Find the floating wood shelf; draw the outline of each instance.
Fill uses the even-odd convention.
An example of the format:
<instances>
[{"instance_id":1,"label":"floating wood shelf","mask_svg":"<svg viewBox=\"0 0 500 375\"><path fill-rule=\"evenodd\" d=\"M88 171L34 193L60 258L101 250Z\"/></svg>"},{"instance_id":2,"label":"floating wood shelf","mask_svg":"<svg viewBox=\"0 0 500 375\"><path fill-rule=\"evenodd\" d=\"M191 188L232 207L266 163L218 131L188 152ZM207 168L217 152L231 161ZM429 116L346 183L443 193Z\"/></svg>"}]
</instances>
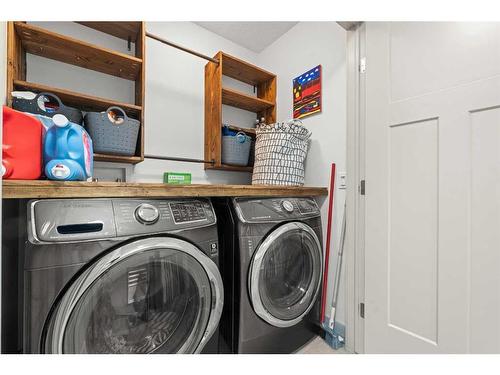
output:
<instances>
[{"instance_id":1,"label":"floating wood shelf","mask_svg":"<svg viewBox=\"0 0 500 375\"><path fill-rule=\"evenodd\" d=\"M222 105L224 104L256 113L256 118L264 118L266 123L274 123L276 119L276 76L271 73L237 58L220 51L214 57L220 63L209 62L205 66L205 160L214 160L215 164L206 164L204 169L209 169L252 172L254 166L230 166L222 164ZM222 87L222 75L228 76L249 84L255 85L257 89L257 96L251 96L229 88ZM244 131L249 135L252 131L241 128L237 131ZM255 129L252 133L255 137Z\"/></svg>"},{"instance_id":2,"label":"floating wood shelf","mask_svg":"<svg viewBox=\"0 0 500 375\"><path fill-rule=\"evenodd\" d=\"M270 101L245 94L238 91L227 88L222 88L222 104L230 105L231 106L249 111L258 113L263 111L274 106L274 103Z\"/></svg>"},{"instance_id":3,"label":"floating wood shelf","mask_svg":"<svg viewBox=\"0 0 500 375\"><path fill-rule=\"evenodd\" d=\"M112 106L121 107L130 117L140 120L141 124L135 155L128 157L112 155L94 154L94 160L99 161L130 163L135 164L144 160L144 107L145 85L145 31L144 22L80 22L80 23L99 31L127 40L135 43L135 57L109 49L97 46L83 41L50 31L40 27L22 22L8 22L7 45L7 97L8 105L12 107L12 97L11 92L15 90L27 90L35 92L49 92L55 94L67 105L86 111L102 111ZM33 54L92 70L135 81L135 104L130 104L37 83L26 81L26 53Z\"/></svg>"},{"instance_id":4,"label":"floating wood shelf","mask_svg":"<svg viewBox=\"0 0 500 375\"><path fill-rule=\"evenodd\" d=\"M134 104L125 103L112 100L89 95L75 92L50 86L19 80L14 80L14 89L19 90L26 90L38 93L43 92L48 92L56 94L66 105L73 106L85 111L101 111L105 110L111 106L116 106L120 107L130 116L136 119L140 118L142 107Z\"/></svg>"},{"instance_id":5,"label":"floating wood shelf","mask_svg":"<svg viewBox=\"0 0 500 375\"><path fill-rule=\"evenodd\" d=\"M116 155L104 154L94 153L94 161L115 162L125 163L136 164L143 161L143 158L142 158L138 156L126 156Z\"/></svg>"},{"instance_id":6,"label":"floating wood shelf","mask_svg":"<svg viewBox=\"0 0 500 375\"><path fill-rule=\"evenodd\" d=\"M172 185L157 183L125 183L103 182L66 182L39 180L27 181L3 180L3 199L28 198L86 198L109 197L153 197L157 198L166 197L219 197L223 196L230 197L272 197L325 196L329 193L326 187L298 187L255 185Z\"/></svg>"},{"instance_id":7,"label":"floating wood shelf","mask_svg":"<svg viewBox=\"0 0 500 375\"><path fill-rule=\"evenodd\" d=\"M103 22L87 21L83 22L75 22L88 27L105 33L119 38L128 41L129 39L133 43L137 42L137 38L140 34L141 22L136 22L132 21L126 22Z\"/></svg>"},{"instance_id":8,"label":"floating wood shelf","mask_svg":"<svg viewBox=\"0 0 500 375\"><path fill-rule=\"evenodd\" d=\"M222 67L222 74L246 83L252 85L256 86L262 83L272 80L277 76L260 68L254 65L248 63L242 60L222 52L221 54L223 62Z\"/></svg>"},{"instance_id":9,"label":"floating wood shelf","mask_svg":"<svg viewBox=\"0 0 500 375\"><path fill-rule=\"evenodd\" d=\"M226 164L221 164L217 166L213 166L209 165L206 169L212 169L228 171L232 171L247 172L252 173L253 171L253 166L242 166Z\"/></svg>"},{"instance_id":10,"label":"floating wood shelf","mask_svg":"<svg viewBox=\"0 0 500 375\"><path fill-rule=\"evenodd\" d=\"M135 81L140 73L142 64L142 59L98 46L47 30L37 26L20 22L15 22L15 29L21 40L21 43L26 52L73 65L126 79Z\"/></svg>"}]
</instances>

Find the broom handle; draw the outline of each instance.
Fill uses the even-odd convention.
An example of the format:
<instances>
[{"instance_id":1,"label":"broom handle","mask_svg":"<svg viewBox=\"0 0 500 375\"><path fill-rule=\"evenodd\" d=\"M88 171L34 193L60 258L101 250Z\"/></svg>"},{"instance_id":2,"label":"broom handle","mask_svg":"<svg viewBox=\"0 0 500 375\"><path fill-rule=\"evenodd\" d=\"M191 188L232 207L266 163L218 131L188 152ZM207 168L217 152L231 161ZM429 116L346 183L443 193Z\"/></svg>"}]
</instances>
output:
<instances>
[{"instance_id":1,"label":"broom handle","mask_svg":"<svg viewBox=\"0 0 500 375\"><path fill-rule=\"evenodd\" d=\"M329 328L333 330L335 325L335 320L336 310L339 292L339 288L341 272L343 255L345 237L346 227L346 203L344 203L344 210L343 214L341 234L338 255L338 259L336 269L335 281L333 295L331 310L329 325Z\"/></svg>"},{"instance_id":2,"label":"broom handle","mask_svg":"<svg viewBox=\"0 0 500 375\"><path fill-rule=\"evenodd\" d=\"M327 293L328 271L330 251L331 235L332 221L334 200L335 186L335 178L336 164L332 162L331 167L330 184L329 195L328 212L327 231L325 251L325 257L323 277L323 286L321 300L321 309L320 324L324 324L325 320L326 303Z\"/></svg>"}]
</instances>

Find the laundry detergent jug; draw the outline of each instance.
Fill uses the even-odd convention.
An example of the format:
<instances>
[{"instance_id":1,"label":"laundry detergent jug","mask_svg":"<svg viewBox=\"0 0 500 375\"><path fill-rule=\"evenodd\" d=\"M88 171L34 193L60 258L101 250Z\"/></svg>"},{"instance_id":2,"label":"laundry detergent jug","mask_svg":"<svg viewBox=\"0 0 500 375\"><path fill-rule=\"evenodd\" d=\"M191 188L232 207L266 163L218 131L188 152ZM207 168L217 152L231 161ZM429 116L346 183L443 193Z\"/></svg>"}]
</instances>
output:
<instances>
[{"instance_id":1,"label":"laundry detergent jug","mask_svg":"<svg viewBox=\"0 0 500 375\"><path fill-rule=\"evenodd\" d=\"M93 151L91 138L82 126L69 122L65 115L57 114L52 118L54 125L48 129L45 136L44 149L45 174L49 179L56 180L63 180L72 181L77 180L84 181L91 178L93 170Z\"/></svg>"},{"instance_id":2,"label":"laundry detergent jug","mask_svg":"<svg viewBox=\"0 0 500 375\"><path fill-rule=\"evenodd\" d=\"M2 175L4 179L27 179L31 180L40 178L43 169L42 158L42 142L44 129L41 123L35 118L27 114L17 111L3 105L3 121L2 126L3 130L2 151Z\"/></svg>"}]
</instances>

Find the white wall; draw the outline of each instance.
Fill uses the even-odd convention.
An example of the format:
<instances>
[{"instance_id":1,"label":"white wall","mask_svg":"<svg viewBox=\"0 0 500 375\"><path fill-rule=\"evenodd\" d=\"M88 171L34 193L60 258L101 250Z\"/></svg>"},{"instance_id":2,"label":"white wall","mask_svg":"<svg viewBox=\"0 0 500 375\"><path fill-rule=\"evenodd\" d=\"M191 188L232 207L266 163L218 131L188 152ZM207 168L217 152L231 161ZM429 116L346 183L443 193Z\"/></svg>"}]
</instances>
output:
<instances>
[{"instance_id":1,"label":"white wall","mask_svg":"<svg viewBox=\"0 0 500 375\"><path fill-rule=\"evenodd\" d=\"M0 104L3 105L6 103L6 79L7 59L6 55L7 55L6 45L7 29L7 23L2 21L0 24ZM0 132L1 134L1 127Z\"/></svg>"},{"instance_id":2,"label":"white wall","mask_svg":"<svg viewBox=\"0 0 500 375\"><path fill-rule=\"evenodd\" d=\"M7 60L6 45L6 22L0 22L0 107L6 103L6 64ZM2 289L2 268L1 251L2 225L1 227L2 219L2 215L0 214L0 292ZM2 212L2 188L2 181L0 178L0 213ZM2 117L0 114L0 141L2 138ZM0 338L1 336L1 328L2 324L1 319L1 313L0 316ZM0 154L0 164L2 160L2 154ZM0 299L0 312L1 310L1 297Z\"/></svg>"},{"instance_id":3,"label":"white wall","mask_svg":"<svg viewBox=\"0 0 500 375\"><path fill-rule=\"evenodd\" d=\"M258 55L258 66L277 74L277 121L285 121L292 118L292 79L320 64L322 65L322 112L303 119L303 124L312 132L311 143L306 163L306 184L312 186L329 186L331 162L336 163L337 175L346 170L346 95L347 89L346 66L346 31L335 22L300 22ZM337 190L335 192L335 215L333 225L332 242L334 246L330 250L328 293L328 306L330 305L338 244L340 236L340 227L346 190ZM345 322L344 315L345 311L344 282L342 281L339 299L339 308L337 317L340 322ZM326 231L328 203L326 199L322 205L322 217L324 229L323 238L326 243Z\"/></svg>"}]
</instances>

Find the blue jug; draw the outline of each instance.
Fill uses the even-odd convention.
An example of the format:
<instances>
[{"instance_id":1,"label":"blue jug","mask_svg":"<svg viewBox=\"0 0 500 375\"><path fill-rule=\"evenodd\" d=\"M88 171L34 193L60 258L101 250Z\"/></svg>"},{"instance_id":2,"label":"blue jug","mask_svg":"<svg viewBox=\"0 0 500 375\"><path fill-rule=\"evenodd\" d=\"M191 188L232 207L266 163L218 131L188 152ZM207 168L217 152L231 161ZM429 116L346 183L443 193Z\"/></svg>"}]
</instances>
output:
<instances>
[{"instance_id":1,"label":"blue jug","mask_svg":"<svg viewBox=\"0 0 500 375\"><path fill-rule=\"evenodd\" d=\"M87 180L92 177L93 169L93 153L92 140L82 126L69 122L65 115L57 114L52 119L54 125L48 129L45 136L44 149L45 174L50 180L83 181Z\"/></svg>"}]
</instances>

